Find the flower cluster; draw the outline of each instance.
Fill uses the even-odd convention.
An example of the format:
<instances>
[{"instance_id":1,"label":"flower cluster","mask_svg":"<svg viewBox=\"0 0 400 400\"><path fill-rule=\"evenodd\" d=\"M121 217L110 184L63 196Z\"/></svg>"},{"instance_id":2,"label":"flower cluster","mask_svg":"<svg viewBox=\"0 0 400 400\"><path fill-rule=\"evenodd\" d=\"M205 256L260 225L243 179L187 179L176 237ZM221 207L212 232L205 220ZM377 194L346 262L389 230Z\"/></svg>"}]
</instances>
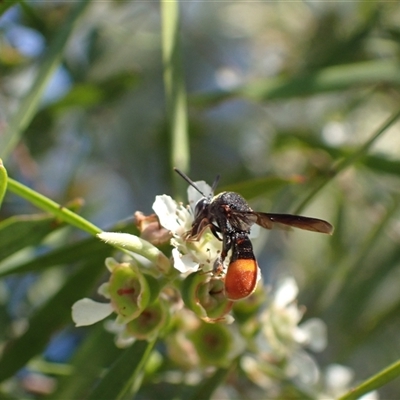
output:
<instances>
[{"instance_id":1,"label":"flower cluster","mask_svg":"<svg viewBox=\"0 0 400 400\"><path fill-rule=\"evenodd\" d=\"M76 326L90 325L109 317L113 312L117 315L115 323L111 324L111 329L118 334L117 339L118 343L128 343L130 338L149 338L168 321L166 309L179 309L183 303L176 300L176 292L181 292L185 305L206 322L232 322L233 318L228 314L233 304L224 295L223 282L220 277L214 277L212 273L213 264L220 250L221 242L210 232L205 232L198 241L186 241L186 234L190 229L193 222L193 209L200 197L199 193L189 186L188 193L190 207L186 207L166 195L157 196L153 206L156 215L147 217L140 213L136 213L137 222L142 238L128 234L109 232L104 232L99 235L101 239L122 249L130 255L129 261L119 262L112 259L106 259L106 266L110 273L109 281L101 286L98 292L110 302L97 302L87 298L80 300L73 305L72 316ZM172 270L169 259L155 246L170 241L173 247L171 256L174 268ZM138 323L152 320L154 325L151 331L148 326L143 326L144 332L139 332ZM197 182L198 187L206 194L211 193L211 188L204 182ZM169 302L171 306L165 307L164 302ZM155 324L156 316L159 320L159 324Z\"/></svg>"},{"instance_id":2,"label":"flower cluster","mask_svg":"<svg viewBox=\"0 0 400 400\"><path fill-rule=\"evenodd\" d=\"M317 384L320 378L317 364L305 349L308 348L314 352L321 351L326 347L326 326L321 320L314 318L299 325L304 313L304 308L297 305L296 300L298 288L293 278L286 278L277 284L277 290L269 295L265 306L259 315L257 333L254 337L254 345L258 352L244 356L241 361L242 368L246 371L249 378L263 389L271 388L271 379L270 374L272 369L277 374L296 382L300 385L304 384L308 386Z\"/></svg>"},{"instance_id":3,"label":"flower cluster","mask_svg":"<svg viewBox=\"0 0 400 400\"><path fill-rule=\"evenodd\" d=\"M105 261L110 274L109 281L100 286L98 292L109 301L100 303L87 298L80 300L73 305L72 317L77 326L89 325L105 319L115 312L115 320L106 319L106 328L116 334L116 341L119 346L126 346L138 339L150 340L163 334L169 359L185 371L198 371L199 367L228 368L237 359L248 380L265 395L281 398L292 394L285 391L287 381L300 394L317 397L322 393L327 399L341 393L350 382L347 368L333 365L324 376L308 350L318 352L324 349L327 342L325 325L321 320L314 318L301 323L305 309L296 303L298 288L293 278L286 278L276 285L275 291L266 291L260 284L252 295L239 302L232 302L226 298L223 277L213 274L213 267L221 249L221 243L207 228L197 241L187 241L187 232L191 229L194 216L194 206L201 197L193 187L188 188L189 204L188 208L166 195L157 196L153 206L156 215L146 216L140 213L135 214L141 237L125 234L103 232L99 237L121 249L130 256L128 261L119 262L110 258ZM173 247L169 258L155 246L170 243ZM211 194L211 189L204 181L195 183L205 195ZM343 380L336 379L339 374ZM302 392L306 386L307 392Z\"/></svg>"},{"instance_id":4,"label":"flower cluster","mask_svg":"<svg viewBox=\"0 0 400 400\"><path fill-rule=\"evenodd\" d=\"M72 317L77 327L91 325L106 318L114 312L118 315L113 326L113 330L117 335L117 343L122 346L132 343L133 338L143 339L150 339L158 334L160 329L164 328L169 318L169 314L165 298L158 296L160 289L158 281L152 275L142 273L135 261L120 263L109 257L106 261L106 266L110 272L110 280L99 287L98 293L106 298L110 302L97 302L87 298L77 301L72 308Z\"/></svg>"}]
</instances>

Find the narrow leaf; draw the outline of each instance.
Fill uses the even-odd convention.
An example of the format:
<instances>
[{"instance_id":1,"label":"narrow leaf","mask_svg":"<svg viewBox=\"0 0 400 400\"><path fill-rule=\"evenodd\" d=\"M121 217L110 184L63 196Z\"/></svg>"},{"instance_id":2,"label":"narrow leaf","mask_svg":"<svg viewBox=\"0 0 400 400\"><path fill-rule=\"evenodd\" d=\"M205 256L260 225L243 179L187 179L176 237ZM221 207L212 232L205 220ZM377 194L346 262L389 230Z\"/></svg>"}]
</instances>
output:
<instances>
[{"instance_id":1,"label":"narrow leaf","mask_svg":"<svg viewBox=\"0 0 400 400\"><path fill-rule=\"evenodd\" d=\"M299 76L270 78L254 81L231 91L219 91L202 94L198 94L191 97L191 103L199 106L206 107L213 106L218 103L224 101L234 98L245 98L253 101L262 102L273 100L297 97L342 90L347 90L353 87L370 87L379 84L385 84L399 86L400 82L397 60L376 60L364 62L341 65L331 66Z\"/></svg>"},{"instance_id":2,"label":"narrow leaf","mask_svg":"<svg viewBox=\"0 0 400 400\"><path fill-rule=\"evenodd\" d=\"M54 217L42 214L38 214L34 215L25 215L10 217L0 223L0 259L2 260L20 250L28 246L33 246L39 244L48 234L63 226Z\"/></svg>"},{"instance_id":3,"label":"narrow leaf","mask_svg":"<svg viewBox=\"0 0 400 400\"><path fill-rule=\"evenodd\" d=\"M189 399L195 400L198 399L206 400L211 398L211 396L215 390L219 387L226 378L230 371L237 367L237 363L234 363L229 369L221 368L216 371L208 378L202 381L193 391Z\"/></svg>"},{"instance_id":4,"label":"narrow leaf","mask_svg":"<svg viewBox=\"0 0 400 400\"><path fill-rule=\"evenodd\" d=\"M3 164L1 158L0 161L0 207L7 189L7 172Z\"/></svg>"},{"instance_id":5,"label":"narrow leaf","mask_svg":"<svg viewBox=\"0 0 400 400\"><path fill-rule=\"evenodd\" d=\"M301 177L294 177L284 178L267 176L267 177L258 178L239 182L235 184L224 186L220 191L231 191L240 193L244 197L249 200L259 196L267 194L271 192L282 188L289 184L298 184L302 183Z\"/></svg>"},{"instance_id":6,"label":"narrow leaf","mask_svg":"<svg viewBox=\"0 0 400 400\"><path fill-rule=\"evenodd\" d=\"M21 263L15 264L5 263L0 266L0 277L15 274L20 274L33 271L39 272L51 267L64 264L68 264L80 261L86 258L88 258L105 248L105 246L99 239L91 237L75 243L63 246L63 247L50 251L48 253L36 256L31 260Z\"/></svg>"},{"instance_id":7,"label":"narrow leaf","mask_svg":"<svg viewBox=\"0 0 400 400\"><path fill-rule=\"evenodd\" d=\"M23 335L9 342L0 360L0 381L10 378L34 356L40 353L45 347L53 333L64 325L71 321L71 308L73 303L84 296L90 288L92 288L98 277L104 273L103 263L110 250L106 248L105 251L93 255L90 261L68 278L63 287L36 311L29 321L29 328Z\"/></svg>"},{"instance_id":8,"label":"narrow leaf","mask_svg":"<svg viewBox=\"0 0 400 400\"><path fill-rule=\"evenodd\" d=\"M350 166L352 165L368 152L372 145L379 139L381 135L387 132L388 128L392 125L399 119L400 115L400 110L391 115L373 134L360 148L344 159L340 161L337 165L332 167L329 176L325 177L320 181L316 185L311 191L308 195L300 204L296 209L294 213L299 214L305 207L314 197L317 194L340 173Z\"/></svg>"},{"instance_id":9,"label":"narrow leaf","mask_svg":"<svg viewBox=\"0 0 400 400\"><path fill-rule=\"evenodd\" d=\"M127 394L135 386L135 382L138 378L143 369L149 355L154 346L155 342L137 341L133 345L126 349L122 355L118 359L111 367L95 389L90 394L88 397L89 400L99 400L120 399Z\"/></svg>"},{"instance_id":10,"label":"narrow leaf","mask_svg":"<svg viewBox=\"0 0 400 400\"><path fill-rule=\"evenodd\" d=\"M48 82L56 68L60 65L61 60L67 41L71 34L76 24L78 19L86 8L90 0L81 0L72 11L68 20L63 23L51 44L32 86L20 105L17 111L12 117L9 124L6 129L2 134L0 138L0 150L3 158L8 157L10 153L14 148L20 139L24 131L30 123L38 108L43 94Z\"/></svg>"},{"instance_id":11,"label":"narrow leaf","mask_svg":"<svg viewBox=\"0 0 400 400\"><path fill-rule=\"evenodd\" d=\"M70 364L74 372L70 376L62 378L56 392L52 394L51 399L57 400L60 399L82 399L86 397L90 390L105 368L109 366L117 357L121 355L122 351L116 347L111 334L105 330L103 324L100 323L95 326L82 344L77 350Z\"/></svg>"}]
</instances>

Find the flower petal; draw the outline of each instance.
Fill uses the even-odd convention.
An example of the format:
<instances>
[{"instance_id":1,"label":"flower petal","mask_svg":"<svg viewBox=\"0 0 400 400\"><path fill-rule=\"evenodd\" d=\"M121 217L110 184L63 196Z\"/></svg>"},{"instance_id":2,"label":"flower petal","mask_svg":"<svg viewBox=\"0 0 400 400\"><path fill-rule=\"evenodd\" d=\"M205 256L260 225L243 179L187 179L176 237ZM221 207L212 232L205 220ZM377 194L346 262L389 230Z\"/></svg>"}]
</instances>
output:
<instances>
[{"instance_id":1,"label":"flower petal","mask_svg":"<svg viewBox=\"0 0 400 400\"><path fill-rule=\"evenodd\" d=\"M298 293L298 287L293 277L288 277L281 282L275 294L274 300L274 304L278 307L285 307L293 301L295 300Z\"/></svg>"},{"instance_id":2,"label":"flower petal","mask_svg":"<svg viewBox=\"0 0 400 400\"><path fill-rule=\"evenodd\" d=\"M349 388L351 382L354 378L354 372L351 368L338 364L331 364L326 368L325 377L325 383L329 391L336 393L342 393Z\"/></svg>"},{"instance_id":3,"label":"flower petal","mask_svg":"<svg viewBox=\"0 0 400 400\"><path fill-rule=\"evenodd\" d=\"M110 303L102 303L96 302L88 298L84 298L74 303L72 307L72 318L75 323L76 327L91 325L106 318L108 316L114 311Z\"/></svg>"},{"instance_id":4,"label":"flower petal","mask_svg":"<svg viewBox=\"0 0 400 400\"><path fill-rule=\"evenodd\" d=\"M327 345L327 328L324 322L318 318L312 318L299 325L299 329L305 334L306 338L306 344L312 351L319 352L325 349Z\"/></svg>"},{"instance_id":5,"label":"flower petal","mask_svg":"<svg viewBox=\"0 0 400 400\"><path fill-rule=\"evenodd\" d=\"M199 266L199 264L193 261L192 257L189 255L181 255L181 254L178 249L174 248L172 251L172 254L174 262L174 268L178 270L178 271L182 273L193 272L197 270Z\"/></svg>"},{"instance_id":6,"label":"flower petal","mask_svg":"<svg viewBox=\"0 0 400 400\"><path fill-rule=\"evenodd\" d=\"M308 386L315 385L319 379L320 376L320 372L317 365L315 360L307 353L304 351L299 350L291 355L288 361L286 368L286 373L291 377L295 378L304 384Z\"/></svg>"},{"instance_id":7,"label":"flower petal","mask_svg":"<svg viewBox=\"0 0 400 400\"><path fill-rule=\"evenodd\" d=\"M177 203L170 196L166 195L160 195L155 197L156 199L152 207L154 211L157 215L159 219L161 225L172 232L175 232L179 227L177 220L176 214L177 208Z\"/></svg>"}]
</instances>

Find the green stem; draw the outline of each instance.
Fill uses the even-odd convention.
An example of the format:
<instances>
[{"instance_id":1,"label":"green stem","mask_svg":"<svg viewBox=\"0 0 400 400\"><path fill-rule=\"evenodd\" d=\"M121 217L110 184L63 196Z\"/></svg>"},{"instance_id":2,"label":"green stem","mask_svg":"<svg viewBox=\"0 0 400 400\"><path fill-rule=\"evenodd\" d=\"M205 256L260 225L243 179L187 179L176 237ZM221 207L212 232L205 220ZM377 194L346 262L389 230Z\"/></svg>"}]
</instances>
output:
<instances>
[{"instance_id":1,"label":"green stem","mask_svg":"<svg viewBox=\"0 0 400 400\"><path fill-rule=\"evenodd\" d=\"M101 229L91 223L82 217L70 210L62 206L43 195L8 177L8 190L25 199L39 208L52 214L61 220L67 223L91 234L92 236L102 232Z\"/></svg>"},{"instance_id":2,"label":"green stem","mask_svg":"<svg viewBox=\"0 0 400 400\"><path fill-rule=\"evenodd\" d=\"M347 393L339 398L338 400L355 400L363 395L379 388L396 378L400 376L400 361L397 361L386 368L365 381L363 383L352 389Z\"/></svg>"},{"instance_id":3,"label":"green stem","mask_svg":"<svg viewBox=\"0 0 400 400\"><path fill-rule=\"evenodd\" d=\"M171 166L176 167L183 171L187 172L189 167L189 158L190 160L187 115L187 100L181 56L181 51L179 31L179 2L176 0L161 0L162 30L162 48L164 75L164 81L167 113L168 117L171 148ZM173 178L177 187L183 187L183 181L174 173Z\"/></svg>"}]
</instances>

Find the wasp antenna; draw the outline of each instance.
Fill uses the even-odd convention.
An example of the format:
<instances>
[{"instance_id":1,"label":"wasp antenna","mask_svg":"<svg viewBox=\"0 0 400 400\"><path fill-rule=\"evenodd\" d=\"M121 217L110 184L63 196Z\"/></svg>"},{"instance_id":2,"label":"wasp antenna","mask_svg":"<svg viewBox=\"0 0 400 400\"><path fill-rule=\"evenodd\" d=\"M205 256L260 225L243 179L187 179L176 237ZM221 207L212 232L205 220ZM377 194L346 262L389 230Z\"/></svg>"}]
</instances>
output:
<instances>
[{"instance_id":1,"label":"wasp antenna","mask_svg":"<svg viewBox=\"0 0 400 400\"><path fill-rule=\"evenodd\" d=\"M197 186L187 175L178 169L179 168L173 167L174 171L176 172L186 181L199 192L202 196L206 197L205 195Z\"/></svg>"},{"instance_id":2,"label":"wasp antenna","mask_svg":"<svg viewBox=\"0 0 400 400\"><path fill-rule=\"evenodd\" d=\"M214 193L216 188L218 184L220 179L220 175L217 175L213 183L212 188L212 192Z\"/></svg>"}]
</instances>

